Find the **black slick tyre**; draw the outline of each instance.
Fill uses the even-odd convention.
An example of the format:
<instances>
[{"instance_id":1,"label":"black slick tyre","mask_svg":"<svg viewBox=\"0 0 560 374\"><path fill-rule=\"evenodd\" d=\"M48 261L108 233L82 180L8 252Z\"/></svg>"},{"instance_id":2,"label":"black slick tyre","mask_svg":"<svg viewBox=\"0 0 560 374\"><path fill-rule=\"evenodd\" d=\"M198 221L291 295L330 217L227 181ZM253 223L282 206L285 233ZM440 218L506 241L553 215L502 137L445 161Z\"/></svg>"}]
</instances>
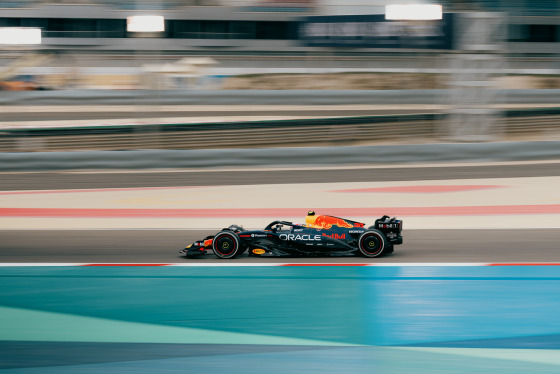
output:
<instances>
[{"instance_id":1,"label":"black slick tyre","mask_svg":"<svg viewBox=\"0 0 560 374\"><path fill-rule=\"evenodd\" d=\"M361 235L358 241L358 248L361 254L366 257L372 258L381 256L385 251L388 247L387 239L385 237L383 233L377 230L368 230Z\"/></svg>"},{"instance_id":2,"label":"black slick tyre","mask_svg":"<svg viewBox=\"0 0 560 374\"><path fill-rule=\"evenodd\" d=\"M225 259L229 259L235 257L240 251L240 241L237 235L230 231L222 231L216 235L213 239L212 244L212 248L215 255L219 258Z\"/></svg>"}]
</instances>

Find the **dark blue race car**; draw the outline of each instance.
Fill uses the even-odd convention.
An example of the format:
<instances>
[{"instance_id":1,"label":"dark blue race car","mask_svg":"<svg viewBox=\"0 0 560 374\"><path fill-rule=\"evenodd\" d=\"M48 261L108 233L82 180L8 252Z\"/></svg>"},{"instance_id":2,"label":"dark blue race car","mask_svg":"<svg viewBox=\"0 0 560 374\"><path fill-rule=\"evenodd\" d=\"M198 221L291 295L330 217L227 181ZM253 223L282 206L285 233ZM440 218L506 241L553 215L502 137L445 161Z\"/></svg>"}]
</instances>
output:
<instances>
[{"instance_id":1,"label":"dark blue race car","mask_svg":"<svg viewBox=\"0 0 560 374\"><path fill-rule=\"evenodd\" d=\"M248 231L237 225L233 225L217 233L188 245L185 249L180 251L188 257L194 257L205 255L207 250L212 249L217 258L228 259L233 258L248 251L249 256L273 257L291 256L361 255L367 257L378 257L393 252L395 245L402 244L402 221L388 216L384 216L376 220L372 226L366 228L364 223L327 215L317 215L312 211L307 215L305 224L297 224L285 221L273 221L262 230L256 230Z\"/></svg>"}]
</instances>

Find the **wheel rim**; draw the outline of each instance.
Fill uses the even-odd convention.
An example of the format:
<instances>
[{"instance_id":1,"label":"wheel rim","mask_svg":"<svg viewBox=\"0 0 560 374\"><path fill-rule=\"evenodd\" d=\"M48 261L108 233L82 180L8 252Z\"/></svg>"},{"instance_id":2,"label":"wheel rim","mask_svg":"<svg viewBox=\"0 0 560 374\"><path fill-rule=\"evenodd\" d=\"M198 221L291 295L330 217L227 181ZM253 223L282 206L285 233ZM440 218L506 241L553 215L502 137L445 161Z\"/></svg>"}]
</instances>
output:
<instances>
[{"instance_id":1,"label":"wheel rim","mask_svg":"<svg viewBox=\"0 0 560 374\"><path fill-rule=\"evenodd\" d=\"M226 256L230 255L235 251L236 247L236 243L234 239L230 236L228 235L222 235L216 240L216 244L215 248L221 255Z\"/></svg>"},{"instance_id":2,"label":"wheel rim","mask_svg":"<svg viewBox=\"0 0 560 374\"><path fill-rule=\"evenodd\" d=\"M380 238L376 235L372 234L364 237L361 242L361 247L364 252L369 255L373 255L377 254L381 249L382 251L382 243Z\"/></svg>"}]
</instances>

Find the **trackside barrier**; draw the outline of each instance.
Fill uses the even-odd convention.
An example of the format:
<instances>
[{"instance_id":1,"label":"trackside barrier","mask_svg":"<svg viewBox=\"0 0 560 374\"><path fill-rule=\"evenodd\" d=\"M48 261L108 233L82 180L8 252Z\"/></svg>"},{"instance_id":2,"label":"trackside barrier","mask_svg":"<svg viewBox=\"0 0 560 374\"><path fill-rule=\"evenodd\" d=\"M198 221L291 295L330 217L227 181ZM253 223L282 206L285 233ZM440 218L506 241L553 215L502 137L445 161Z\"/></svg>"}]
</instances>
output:
<instances>
[{"instance_id":1,"label":"trackside barrier","mask_svg":"<svg viewBox=\"0 0 560 374\"><path fill-rule=\"evenodd\" d=\"M391 140L399 142L414 142L418 139L438 139L446 115L434 113L425 114L387 115L309 119L233 121L154 124L147 123L82 125L72 125L52 123L35 126L28 124L21 126L17 123L5 124L0 130L0 152L43 151L97 151L151 149L191 149L268 147L349 145L358 142L375 142ZM529 136L535 140L549 139L551 135L560 130L560 108L540 108L538 109L510 110L504 112L504 118L500 124L503 140L517 140Z\"/></svg>"},{"instance_id":2,"label":"trackside barrier","mask_svg":"<svg viewBox=\"0 0 560 374\"><path fill-rule=\"evenodd\" d=\"M34 91L14 91L0 97L0 105L81 105L85 104L90 105L303 105L339 105L362 104L432 104L439 103L449 96L446 89L422 89L420 90L259 90L160 90L156 91L88 90ZM557 103L560 96L560 89L522 89L518 90L499 90L500 94L507 95L507 103Z\"/></svg>"},{"instance_id":3,"label":"trackside barrier","mask_svg":"<svg viewBox=\"0 0 560 374\"><path fill-rule=\"evenodd\" d=\"M560 307L560 266L408 266L326 266L242 267L235 266L173 267L116 266L56 267L0 267L0 341L48 342L145 343L322 346L374 345L379 346L415 346L477 348L559 348L560 320L557 315Z\"/></svg>"},{"instance_id":4,"label":"trackside barrier","mask_svg":"<svg viewBox=\"0 0 560 374\"><path fill-rule=\"evenodd\" d=\"M314 127L323 129L327 126L337 126L367 124L371 125L379 123L388 124L398 123L399 128L394 131L402 133L407 131L403 127L403 123L414 122L428 122L444 120L446 116L440 113L425 113L419 114L352 116L325 118L310 118L279 120L260 119L245 121L225 121L174 123L152 123L145 121L141 124L113 124L109 123L101 125L87 124L87 119L83 125L57 125L56 121L47 126L41 124L34 126L27 124L21 127L11 125L0 129L0 135L12 135L17 136L19 132L26 136L67 136L95 134L101 135L106 134L111 135L135 133L137 127L157 126L159 132L237 130L300 127ZM503 114L507 121L523 121L523 126L532 129L531 122L544 118L553 120L557 123L558 116L560 116L560 107L556 108L544 108L505 110Z\"/></svg>"},{"instance_id":5,"label":"trackside barrier","mask_svg":"<svg viewBox=\"0 0 560 374\"><path fill-rule=\"evenodd\" d=\"M361 146L329 147L268 148L258 149L219 149L173 150L104 151L50 152L26 152L0 153L0 171L34 171L82 169L134 169L179 168L229 167L252 166L309 165L368 164L451 162L477 162L560 159L560 141L529 141L527 142L468 143Z\"/></svg>"},{"instance_id":6,"label":"trackside barrier","mask_svg":"<svg viewBox=\"0 0 560 374\"><path fill-rule=\"evenodd\" d=\"M423 138L434 135L435 120L437 116L433 114L416 114L403 117L395 116L370 116L311 119L238 121L153 124L62 126L23 128L12 127L0 130L0 152L21 151L93 151L152 149L189 149L275 147L313 144L319 146L360 141L372 141L382 139Z\"/></svg>"}]
</instances>

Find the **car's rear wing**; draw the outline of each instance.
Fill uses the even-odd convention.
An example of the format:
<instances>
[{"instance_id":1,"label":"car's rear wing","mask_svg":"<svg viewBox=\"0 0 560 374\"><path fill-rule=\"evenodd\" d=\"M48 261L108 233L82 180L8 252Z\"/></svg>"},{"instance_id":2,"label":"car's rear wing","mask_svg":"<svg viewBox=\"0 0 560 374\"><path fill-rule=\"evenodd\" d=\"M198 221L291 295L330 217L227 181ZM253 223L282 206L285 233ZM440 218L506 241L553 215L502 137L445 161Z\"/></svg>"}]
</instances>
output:
<instances>
[{"instance_id":1,"label":"car's rear wing","mask_svg":"<svg viewBox=\"0 0 560 374\"><path fill-rule=\"evenodd\" d=\"M403 222L395 217L391 217L387 215L386 215L376 220L373 228L377 229L383 232L390 232L401 233L402 229Z\"/></svg>"}]
</instances>

